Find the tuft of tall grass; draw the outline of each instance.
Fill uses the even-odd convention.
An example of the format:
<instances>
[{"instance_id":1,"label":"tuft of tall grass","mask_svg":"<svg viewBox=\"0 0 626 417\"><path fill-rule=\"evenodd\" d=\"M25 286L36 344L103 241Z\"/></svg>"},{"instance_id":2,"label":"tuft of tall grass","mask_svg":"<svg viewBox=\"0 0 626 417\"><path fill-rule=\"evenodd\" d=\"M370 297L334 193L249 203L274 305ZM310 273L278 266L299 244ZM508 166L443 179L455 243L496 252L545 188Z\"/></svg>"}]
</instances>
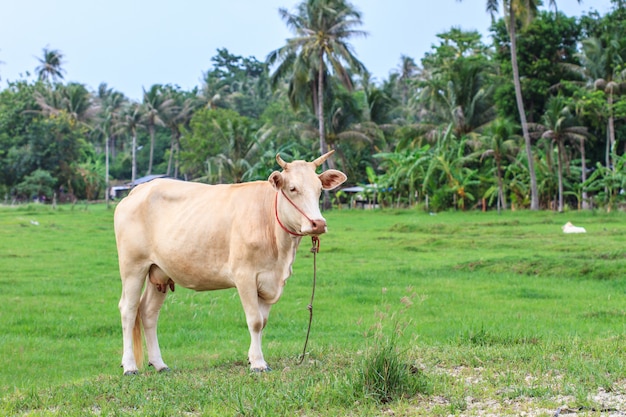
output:
<instances>
[{"instance_id":1,"label":"tuft of tall grass","mask_svg":"<svg viewBox=\"0 0 626 417\"><path fill-rule=\"evenodd\" d=\"M359 369L358 387L362 387L365 396L374 400L378 403L384 404L393 401L413 397L419 393L428 394L433 390L424 372L416 366L411 364L405 351L400 350L397 341L397 333L387 337L379 344L372 347L366 355L362 365Z\"/></svg>"},{"instance_id":2,"label":"tuft of tall grass","mask_svg":"<svg viewBox=\"0 0 626 417\"><path fill-rule=\"evenodd\" d=\"M409 286L408 290L409 294L401 298L402 308L398 311L391 313L377 312L378 322L374 326L375 331L371 340L372 345L368 348L363 360L362 365L358 368L357 387L361 389L366 398L372 399L379 404L384 404L400 399L413 397L420 393L428 394L432 391L432 387L427 377L419 367L412 363L409 357L407 348L401 348L400 340L406 328L410 327L410 319L402 320L413 304L413 299L417 296L413 288ZM391 329L386 332L389 322ZM386 305L386 310L390 311L390 306ZM387 290L383 289L383 297Z\"/></svg>"}]
</instances>

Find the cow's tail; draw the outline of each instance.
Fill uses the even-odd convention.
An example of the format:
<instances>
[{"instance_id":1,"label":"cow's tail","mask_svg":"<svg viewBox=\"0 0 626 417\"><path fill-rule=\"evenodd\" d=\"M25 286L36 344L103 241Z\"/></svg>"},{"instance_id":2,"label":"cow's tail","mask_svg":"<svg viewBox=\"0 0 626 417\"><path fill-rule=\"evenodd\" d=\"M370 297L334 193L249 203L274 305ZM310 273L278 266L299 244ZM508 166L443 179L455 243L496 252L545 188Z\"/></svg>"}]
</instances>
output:
<instances>
[{"instance_id":1,"label":"cow's tail","mask_svg":"<svg viewBox=\"0 0 626 417\"><path fill-rule=\"evenodd\" d=\"M133 330L133 349L135 361L139 370L143 367L144 356L143 351L142 329L141 313L138 310L136 317L135 324Z\"/></svg>"}]
</instances>

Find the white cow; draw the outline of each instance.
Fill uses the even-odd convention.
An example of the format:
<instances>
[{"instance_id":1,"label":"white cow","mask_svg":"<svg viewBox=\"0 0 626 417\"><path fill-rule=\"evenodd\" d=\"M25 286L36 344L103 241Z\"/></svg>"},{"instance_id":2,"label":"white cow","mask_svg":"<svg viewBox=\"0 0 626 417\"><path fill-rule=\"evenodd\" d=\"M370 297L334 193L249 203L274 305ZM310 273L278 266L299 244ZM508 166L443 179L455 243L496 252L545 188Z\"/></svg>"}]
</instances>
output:
<instances>
[{"instance_id":1,"label":"white cow","mask_svg":"<svg viewBox=\"0 0 626 417\"><path fill-rule=\"evenodd\" d=\"M562 226L562 229L563 233L569 234L586 233L586 229L583 227L574 226L571 222L567 222L566 224Z\"/></svg>"},{"instance_id":2,"label":"white cow","mask_svg":"<svg viewBox=\"0 0 626 417\"><path fill-rule=\"evenodd\" d=\"M162 359L156 331L159 312L169 289L174 290L176 284L198 291L215 290L235 287L238 291L245 313L251 339L248 357L252 371L269 370L261 349L262 330L266 325L271 305L279 300L286 280L290 275L298 246L303 236L324 234L328 227L319 210L320 191L334 189L346 180L345 174L336 170L328 170L318 175L315 171L334 151L330 151L312 162L301 161L285 162L277 155L276 160L283 170L273 172L266 181L227 185L209 185L166 179L155 180L135 188L116 208L114 220L123 295L119 303L123 334L122 366L125 374L137 374L143 360L141 329L143 323L149 362L158 371L169 369Z\"/></svg>"}]
</instances>

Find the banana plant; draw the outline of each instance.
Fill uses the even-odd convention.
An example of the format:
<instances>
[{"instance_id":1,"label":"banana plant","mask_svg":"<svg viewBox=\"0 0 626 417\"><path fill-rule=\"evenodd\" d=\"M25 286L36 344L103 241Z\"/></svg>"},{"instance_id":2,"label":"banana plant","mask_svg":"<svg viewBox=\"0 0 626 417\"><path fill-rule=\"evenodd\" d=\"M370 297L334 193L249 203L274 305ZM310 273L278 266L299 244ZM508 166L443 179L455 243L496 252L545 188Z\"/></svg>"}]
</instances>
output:
<instances>
[{"instance_id":1,"label":"banana plant","mask_svg":"<svg viewBox=\"0 0 626 417\"><path fill-rule=\"evenodd\" d=\"M584 185L591 192L596 191L599 198L606 206L608 212L617 207L617 204L626 200L626 194L624 194L626 187L626 154L619 156L613 153L610 158L615 162L613 167L607 166L597 163L595 170Z\"/></svg>"}]
</instances>

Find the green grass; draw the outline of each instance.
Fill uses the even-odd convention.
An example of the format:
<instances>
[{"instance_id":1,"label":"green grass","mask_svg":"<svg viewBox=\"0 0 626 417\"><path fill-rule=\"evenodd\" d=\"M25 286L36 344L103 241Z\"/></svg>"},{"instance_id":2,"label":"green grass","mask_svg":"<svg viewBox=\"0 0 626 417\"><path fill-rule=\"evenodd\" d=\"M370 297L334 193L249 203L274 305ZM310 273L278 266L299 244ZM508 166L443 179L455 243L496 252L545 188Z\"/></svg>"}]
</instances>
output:
<instances>
[{"instance_id":1,"label":"green grass","mask_svg":"<svg viewBox=\"0 0 626 417\"><path fill-rule=\"evenodd\" d=\"M245 361L249 338L241 306L235 290L196 293L180 288L165 301L158 327L163 357L174 372L161 375L147 367L139 377L121 377L121 328L117 307L120 289L111 211L98 205L90 206L0 208L0 364L0 415L379 415L392 410L396 415L479 415L494 408L497 415L520 415L523 410L551 416L559 406L599 406L593 396L601 388L621 399L626 388L626 215L622 213L572 212L441 213L433 215L418 211L335 211L326 213L330 232L321 238L313 327L305 364L296 365L306 333L312 274L311 241L304 239L282 299L273 307L262 347L273 373L251 374ZM586 235L564 235L559 227L567 221L587 227Z\"/></svg>"}]
</instances>

